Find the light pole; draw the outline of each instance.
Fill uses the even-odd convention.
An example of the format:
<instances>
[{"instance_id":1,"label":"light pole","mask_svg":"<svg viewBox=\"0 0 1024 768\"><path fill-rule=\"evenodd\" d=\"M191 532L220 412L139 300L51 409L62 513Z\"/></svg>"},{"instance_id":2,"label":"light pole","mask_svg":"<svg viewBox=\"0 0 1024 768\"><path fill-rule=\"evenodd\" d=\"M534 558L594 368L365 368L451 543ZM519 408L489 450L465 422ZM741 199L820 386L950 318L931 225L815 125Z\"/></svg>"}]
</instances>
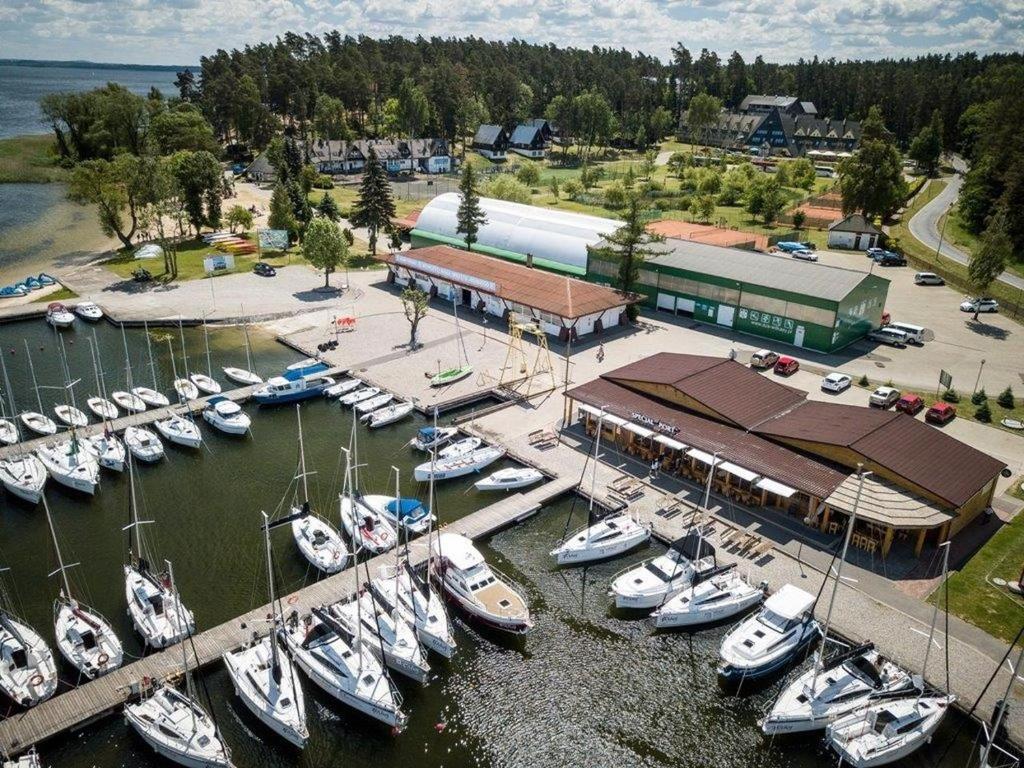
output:
<instances>
[{"instance_id":1,"label":"light pole","mask_svg":"<svg viewBox=\"0 0 1024 768\"><path fill-rule=\"evenodd\" d=\"M978 389L978 385L979 385L983 367L987 361L985 359L981 359L975 385L972 394L977 393Z\"/></svg>"}]
</instances>

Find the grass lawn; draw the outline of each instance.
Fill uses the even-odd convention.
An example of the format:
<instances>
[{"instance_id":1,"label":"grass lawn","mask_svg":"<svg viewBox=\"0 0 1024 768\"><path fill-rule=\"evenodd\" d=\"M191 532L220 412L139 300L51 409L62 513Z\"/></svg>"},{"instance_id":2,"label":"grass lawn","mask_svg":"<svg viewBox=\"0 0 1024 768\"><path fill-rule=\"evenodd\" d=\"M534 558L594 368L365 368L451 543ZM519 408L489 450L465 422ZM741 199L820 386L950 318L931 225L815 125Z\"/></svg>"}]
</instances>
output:
<instances>
[{"instance_id":1,"label":"grass lawn","mask_svg":"<svg viewBox=\"0 0 1024 768\"><path fill-rule=\"evenodd\" d=\"M184 242L178 246L178 281L198 279L209 277L204 270L204 259L211 255L223 255L223 253L207 244L198 237ZM132 251L121 251L119 255L105 262L104 266L116 274L128 280L136 269L143 267L149 270L155 280L167 281L171 278L164 271L163 259L136 260ZM264 252L260 258L255 254L250 256L234 255L234 265L232 269L218 271L215 276L250 271L254 263L261 259L274 266L280 268L302 260L301 254L295 248L286 253L274 252Z\"/></svg>"},{"instance_id":2,"label":"grass lawn","mask_svg":"<svg viewBox=\"0 0 1024 768\"><path fill-rule=\"evenodd\" d=\"M1018 514L1014 520L999 531L971 558L961 571L952 574L949 580L949 611L992 635L1008 642L1013 639L1024 620L1024 599L990 583L990 579L999 577L1013 583L1020 577L1021 563L1020 555L1024 550L1024 514ZM930 597L930 601L944 601L943 590L938 589Z\"/></svg>"},{"instance_id":3,"label":"grass lawn","mask_svg":"<svg viewBox=\"0 0 1024 768\"><path fill-rule=\"evenodd\" d=\"M31 303L43 303L60 302L78 298L78 294L70 289L62 286L59 290L33 299Z\"/></svg>"},{"instance_id":4,"label":"grass lawn","mask_svg":"<svg viewBox=\"0 0 1024 768\"><path fill-rule=\"evenodd\" d=\"M337 186L329 190L312 190L308 196L310 204L316 207L322 199L325 192L334 199L343 217L347 219L350 209L358 197L358 186L352 185L350 186ZM406 199L395 195L395 203L397 216L402 217L424 206L428 200Z\"/></svg>"},{"instance_id":5,"label":"grass lawn","mask_svg":"<svg viewBox=\"0 0 1024 768\"><path fill-rule=\"evenodd\" d=\"M54 153L54 138L49 135L35 135L8 138L0 140L0 183L43 183L67 180L70 171L57 165L57 159Z\"/></svg>"}]
</instances>

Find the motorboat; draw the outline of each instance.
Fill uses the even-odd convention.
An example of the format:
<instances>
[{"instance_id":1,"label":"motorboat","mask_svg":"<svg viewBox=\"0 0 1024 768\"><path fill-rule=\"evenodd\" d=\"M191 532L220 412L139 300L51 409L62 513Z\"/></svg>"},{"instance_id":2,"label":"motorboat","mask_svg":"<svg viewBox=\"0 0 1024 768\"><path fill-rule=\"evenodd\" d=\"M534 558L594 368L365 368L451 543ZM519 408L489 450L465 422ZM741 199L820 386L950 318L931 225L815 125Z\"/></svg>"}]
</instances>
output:
<instances>
[{"instance_id":1,"label":"motorboat","mask_svg":"<svg viewBox=\"0 0 1024 768\"><path fill-rule=\"evenodd\" d=\"M75 307L74 312L80 317L91 322L95 322L103 318L104 314L101 308L95 303L91 301L84 301L78 303Z\"/></svg>"},{"instance_id":2,"label":"motorboat","mask_svg":"<svg viewBox=\"0 0 1024 768\"><path fill-rule=\"evenodd\" d=\"M400 402L385 407L375 411L370 414L368 420L368 425L370 429L378 428L392 424L406 417L412 413L414 407L411 402Z\"/></svg>"},{"instance_id":3,"label":"motorboat","mask_svg":"<svg viewBox=\"0 0 1024 768\"><path fill-rule=\"evenodd\" d=\"M166 395L152 388L141 386L137 386L132 389L132 393L142 401L146 406L153 407L164 407L169 406L170 402Z\"/></svg>"},{"instance_id":4,"label":"motorboat","mask_svg":"<svg viewBox=\"0 0 1024 768\"><path fill-rule=\"evenodd\" d=\"M48 305L46 315L46 321L52 326L56 328L67 328L74 324L74 315L67 309L65 305L59 302L53 302Z\"/></svg>"},{"instance_id":5,"label":"motorboat","mask_svg":"<svg viewBox=\"0 0 1024 768\"><path fill-rule=\"evenodd\" d=\"M176 414L173 414L166 419L154 421L154 426L163 438L174 444L189 448L199 448L202 442L202 435L200 429L193 420Z\"/></svg>"},{"instance_id":6,"label":"motorboat","mask_svg":"<svg viewBox=\"0 0 1024 768\"><path fill-rule=\"evenodd\" d=\"M84 449L89 451L97 460L101 468L107 469L118 472L124 471L126 462L127 452L125 446L113 432L106 432L85 438L81 441Z\"/></svg>"},{"instance_id":7,"label":"motorboat","mask_svg":"<svg viewBox=\"0 0 1024 768\"><path fill-rule=\"evenodd\" d=\"M47 287L56 285L58 281L55 278L44 272L38 274L36 279L40 286Z\"/></svg>"},{"instance_id":8,"label":"motorboat","mask_svg":"<svg viewBox=\"0 0 1024 768\"><path fill-rule=\"evenodd\" d=\"M244 386L250 386L264 383L264 379L257 374L248 370L235 367L222 367L222 372L227 379L237 384Z\"/></svg>"},{"instance_id":9,"label":"motorboat","mask_svg":"<svg viewBox=\"0 0 1024 768\"><path fill-rule=\"evenodd\" d=\"M364 422L368 421L372 412L377 410L388 404L394 397L391 393L381 392L381 393L365 399L356 402L355 409L360 414L360 420Z\"/></svg>"},{"instance_id":10,"label":"motorboat","mask_svg":"<svg viewBox=\"0 0 1024 768\"><path fill-rule=\"evenodd\" d=\"M96 611L70 597L67 586L55 602L55 635L58 647L65 659L87 679L92 680L110 672L119 667L123 660L122 646L108 621Z\"/></svg>"},{"instance_id":11,"label":"motorboat","mask_svg":"<svg viewBox=\"0 0 1024 768\"><path fill-rule=\"evenodd\" d=\"M193 400L199 397L200 393L198 388L191 380L182 378L175 378L172 385L181 402Z\"/></svg>"},{"instance_id":12,"label":"motorboat","mask_svg":"<svg viewBox=\"0 0 1024 768\"><path fill-rule=\"evenodd\" d=\"M411 571L408 561L404 561L400 566L382 566L377 577L371 582L370 587L381 606L392 616L396 610L414 625L418 637L423 646L447 659L453 658L456 647L454 631L441 598L427 580L422 580Z\"/></svg>"},{"instance_id":13,"label":"motorboat","mask_svg":"<svg viewBox=\"0 0 1024 768\"><path fill-rule=\"evenodd\" d=\"M115 404L103 397L95 396L87 398L87 406L99 419L107 421L111 421L119 417L119 412Z\"/></svg>"},{"instance_id":14,"label":"motorboat","mask_svg":"<svg viewBox=\"0 0 1024 768\"><path fill-rule=\"evenodd\" d=\"M556 559L558 565L570 565L596 561L618 556L648 542L651 535L651 526L642 523L626 512L608 516L587 527L577 531L562 540L549 554Z\"/></svg>"},{"instance_id":15,"label":"motorboat","mask_svg":"<svg viewBox=\"0 0 1024 768\"><path fill-rule=\"evenodd\" d=\"M503 457L507 451L502 447L498 446L487 446L453 458L441 459L434 462L426 462L417 466L414 471L414 478L420 482L428 480L432 477L436 480L443 480L463 476L480 470Z\"/></svg>"},{"instance_id":16,"label":"motorboat","mask_svg":"<svg viewBox=\"0 0 1024 768\"><path fill-rule=\"evenodd\" d=\"M43 768L40 758L34 747L26 753L16 758L3 760L2 768Z\"/></svg>"},{"instance_id":17,"label":"motorboat","mask_svg":"<svg viewBox=\"0 0 1024 768\"><path fill-rule=\"evenodd\" d=\"M344 530L353 542L353 549L357 551L364 549L374 554L379 554L388 550L397 545L398 541L395 529L382 515L356 497L354 502L346 495L339 495L341 520Z\"/></svg>"},{"instance_id":18,"label":"motorboat","mask_svg":"<svg viewBox=\"0 0 1024 768\"><path fill-rule=\"evenodd\" d=\"M158 649L166 648L187 638L195 629L194 615L181 601L179 596L171 588L166 574L153 573L145 559L134 557L124 567L125 591L129 614L135 628L147 646Z\"/></svg>"},{"instance_id":19,"label":"motorboat","mask_svg":"<svg viewBox=\"0 0 1024 768\"><path fill-rule=\"evenodd\" d=\"M435 559L442 586L446 593L468 616L494 629L515 634L523 634L532 629L533 625L525 598L514 588L509 580L488 564L469 539L459 534L441 533L433 543L432 555Z\"/></svg>"},{"instance_id":20,"label":"motorboat","mask_svg":"<svg viewBox=\"0 0 1024 768\"><path fill-rule=\"evenodd\" d=\"M215 396L208 400L202 412L203 419L219 430L228 434L241 435L247 434L251 426L251 418L244 412L239 404L223 396Z\"/></svg>"},{"instance_id":21,"label":"motorboat","mask_svg":"<svg viewBox=\"0 0 1024 768\"><path fill-rule=\"evenodd\" d=\"M20 436L17 427L14 422L9 419L4 418L0 418L0 443L7 445L12 445L19 442Z\"/></svg>"},{"instance_id":22,"label":"motorboat","mask_svg":"<svg viewBox=\"0 0 1024 768\"><path fill-rule=\"evenodd\" d=\"M57 425L51 418L39 412L29 412L21 413L19 418L24 426L38 434L46 436L52 435L57 432Z\"/></svg>"},{"instance_id":23,"label":"motorboat","mask_svg":"<svg viewBox=\"0 0 1024 768\"><path fill-rule=\"evenodd\" d=\"M616 607L623 609L652 609L662 605L677 594L715 569L716 565L714 549L697 534L690 533L672 543L664 553L644 561L615 576L610 584L609 595L614 598Z\"/></svg>"},{"instance_id":24,"label":"motorboat","mask_svg":"<svg viewBox=\"0 0 1024 768\"><path fill-rule=\"evenodd\" d=\"M427 452L444 445L454 438L458 433L458 427L438 427L429 426L420 428L412 442L413 447L421 451Z\"/></svg>"},{"instance_id":25,"label":"motorboat","mask_svg":"<svg viewBox=\"0 0 1024 768\"><path fill-rule=\"evenodd\" d=\"M478 449L484 443L479 437L467 437L451 443L437 452L437 460L443 460L452 459L469 454Z\"/></svg>"},{"instance_id":26,"label":"motorboat","mask_svg":"<svg viewBox=\"0 0 1024 768\"><path fill-rule=\"evenodd\" d=\"M738 624L723 639L720 649L719 677L724 683L734 684L757 681L774 675L803 659L811 648L821 637L821 628L813 616L815 597L794 585L786 584L767 599L759 611Z\"/></svg>"},{"instance_id":27,"label":"motorboat","mask_svg":"<svg viewBox=\"0 0 1024 768\"><path fill-rule=\"evenodd\" d=\"M332 605L328 610L354 635L358 635L360 621L363 640L377 659L389 669L420 684L426 684L430 671L425 652L420 644L413 626L399 611L390 614L380 610L371 592L363 592L357 599Z\"/></svg>"},{"instance_id":28,"label":"motorboat","mask_svg":"<svg viewBox=\"0 0 1024 768\"><path fill-rule=\"evenodd\" d=\"M364 382L356 378L350 378L338 382L324 389L324 395L329 398L338 398L360 387L364 386Z\"/></svg>"},{"instance_id":29,"label":"motorboat","mask_svg":"<svg viewBox=\"0 0 1024 768\"><path fill-rule=\"evenodd\" d=\"M111 399L119 406L127 412L132 413L140 413L147 410L147 403L138 395L133 392L120 390L111 392Z\"/></svg>"},{"instance_id":30,"label":"motorboat","mask_svg":"<svg viewBox=\"0 0 1024 768\"><path fill-rule=\"evenodd\" d=\"M216 380L206 374L198 373L191 373L189 377L190 381L194 384L197 389L204 394L213 395L218 394L222 391L221 386Z\"/></svg>"},{"instance_id":31,"label":"motorboat","mask_svg":"<svg viewBox=\"0 0 1024 768\"><path fill-rule=\"evenodd\" d=\"M322 374L329 369L324 365L319 363L313 366L286 371L284 375L272 377L266 384L254 391L253 396L260 405L276 405L296 402L321 395L324 390L336 382L328 376Z\"/></svg>"},{"instance_id":32,"label":"motorboat","mask_svg":"<svg viewBox=\"0 0 1024 768\"><path fill-rule=\"evenodd\" d=\"M30 454L25 454L20 456L0 459L0 481L9 493L30 503L35 504L40 501L47 477L46 468L38 458Z\"/></svg>"},{"instance_id":33,"label":"motorboat","mask_svg":"<svg viewBox=\"0 0 1024 768\"><path fill-rule=\"evenodd\" d=\"M480 491L510 490L527 487L543 480L544 476L539 470L527 467L508 468L497 471L474 483L475 488Z\"/></svg>"},{"instance_id":34,"label":"motorboat","mask_svg":"<svg viewBox=\"0 0 1024 768\"><path fill-rule=\"evenodd\" d=\"M883 658L874 648L871 642L851 648L847 647L830 659L815 664L785 687L769 712L759 723L765 735L805 732L822 729L842 717L881 699L889 699L915 692L911 676L896 664Z\"/></svg>"},{"instance_id":35,"label":"motorboat","mask_svg":"<svg viewBox=\"0 0 1024 768\"><path fill-rule=\"evenodd\" d=\"M420 534L425 533L433 521L433 517L427 508L418 500L414 498L405 498L376 494L367 494L359 496L358 500L361 506L368 508L392 525L394 529L402 528L410 534Z\"/></svg>"},{"instance_id":36,"label":"motorboat","mask_svg":"<svg viewBox=\"0 0 1024 768\"><path fill-rule=\"evenodd\" d=\"M318 358L309 357L302 360L290 364L286 367L285 371L298 371L324 364Z\"/></svg>"},{"instance_id":37,"label":"motorboat","mask_svg":"<svg viewBox=\"0 0 1024 768\"><path fill-rule=\"evenodd\" d=\"M920 696L872 703L837 720L826 727L826 738L832 748L839 754L843 764L856 768L871 768L896 762L911 754L930 740L955 699L951 694L926 695L922 693Z\"/></svg>"},{"instance_id":38,"label":"motorboat","mask_svg":"<svg viewBox=\"0 0 1024 768\"><path fill-rule=\"evenodd\" d=\"M16 298L25 296L29 293L28 289L19 284L17 285L8 285L0 288L0 298Z\"/></svg>"},{"instance_id":39,"label":"motorboat","mask_svg":"<svg viewBox=\"0 0 1024 768\"><path fill-rule=\"evenodd\" d=\"M24 707L33 707L53 695L58 685L58 675L52 651L39 634L28 624L5 609L0 609L0 690L15 703Z\"/></svg>"},{"instance_id":40,"label":"motorboat","mask_svg":"<svg viewBox=\"0 0 1024 768\"><path fill-rule=\"evenodd\" d=\"M54 411L60 421L70 427L82 428L88 425L89 419L87 415L79 409L73 406L66 404L59 404L54 407Z\"/></svg>"},{"instance_id":41,"label":"motorboat","mask_svg":"<svg viewBox=\"0 0 1024 768\"><path fill-rule=\"evenodd\" d=\"M145 463L154 463L164 458L164 447L158 436L147 428L133 425L126 428L124 435L124 443L134 458Z\"/></svg>"},{"instance_id":42,"label":"motorboat","mask_svg":"<svg viewBox=\"0 0 1024 768\"><path fill-rule=\"evenodd\" d=\"M60 443L41 446L36 449L36 454L54 481L74 490L93 495L99 483L99 464L97 459L87 450L80 445L76 436L71 439Z\"/></svg>"},{"instance_id":43,"label":"motorboat","mask_svg":"<svg viewBox=\"0 0 1024 768\"><path fill-rule=\"evenodd\" d=\"M318 607L301 621L295 616L286 625L284 635L288 649L296 663L314 683L326 693L342 703L396 729L404 729L408 716L401 710L401 696L375 655L339 622L326 607Z\"/></svg>"},{"instance_id":44,"label":"motorboat","mask_svg":"<svg viewBox=\"0 0 1024 768\"><path fill-rule=\"evenodd\" d=\"M28 276L20 283L25 286L30 291L40 290L43 286L42 282L35 276Z\"/></svg>"},{"instance_id":45,"label":"motorboat","mask_svg":"<svg viewBox=\"0 0 1024 768\"><path fill-rule=\"evenodd\" d=\"M362 389L358 389L351 392L340 397L340 404L343 406L351 406L376 397L380 394L380 389L376 387L363 387Z\"/></svg>"},{"instance_id":46,"label":"motorboat","mask_svg":"<svg viewBox=\"0 0 1024 768\"><path fill-rule=\"evenodd\" d=\"M307 502L300 508L292 508L290 519L293 536L301 552L310 563L322 572L330 574L339 572L347 566L351 554L337 530L326 521L311 510Z\"/></svg>"},{"instance_id":47,"label":"motorboat","mask_svg":"<svg viewBox=\"0 0 1024 768\"><path fill-rule=\"evenodd\" d=\"M127 722L158 754L171 761L189 768L231 768L230 752L221 738L213 721L197 700L182 693L168 683L162 683L138 703L127 704L124 711Z\"/></svg>"}]
</instances>

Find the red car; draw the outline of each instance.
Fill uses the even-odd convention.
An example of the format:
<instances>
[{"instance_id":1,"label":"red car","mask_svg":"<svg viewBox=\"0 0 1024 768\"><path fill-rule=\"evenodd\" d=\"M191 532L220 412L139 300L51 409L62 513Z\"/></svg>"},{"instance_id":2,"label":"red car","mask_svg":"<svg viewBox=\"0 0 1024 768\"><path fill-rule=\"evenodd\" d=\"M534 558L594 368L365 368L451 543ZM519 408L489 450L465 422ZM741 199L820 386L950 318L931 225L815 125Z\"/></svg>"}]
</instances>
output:
<instances>
[{"instance_id":1,"label":"red car","mask_svg":"<svg viewBox=\"0 0 1024 768\"><path fill-rule=\"evenodd\" d=\"M789 376L799 370L799 362L794 358L787 356L780 356L774 366L774 373L783 376Z\"/></svg>"},{"instance_id":2,"label":"red car","mask_svg":"<svg viewBox=\"0 0 1024 768\"><path fill-rule=\"evenodd\" d=\"M928 409L925 417L928 422L939 425L945 424L952 420L956 415L956 408L951 404L944 402L938 402Z\"/></svg>"},{"instance_id":3,"label":"red car","mask_svg":"<svg viewBox=\"0 0 1024 768\"><path fill-rule=\"evenodd\" d=\"M920 412L924 406L924 402L922 398L916 395L911 394L907 394L900 397L895 406L895 410L900 411L912 416Z\"/></svg>"}]
</instances>

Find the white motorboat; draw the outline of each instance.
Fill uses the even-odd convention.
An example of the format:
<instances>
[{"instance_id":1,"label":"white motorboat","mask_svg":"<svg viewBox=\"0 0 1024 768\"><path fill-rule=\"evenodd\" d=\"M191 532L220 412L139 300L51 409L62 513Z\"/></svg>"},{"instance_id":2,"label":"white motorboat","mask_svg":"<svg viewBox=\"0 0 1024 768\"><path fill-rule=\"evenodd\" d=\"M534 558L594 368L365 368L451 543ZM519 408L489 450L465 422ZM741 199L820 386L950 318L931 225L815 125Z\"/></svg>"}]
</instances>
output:
<instances>
[{"instance_id":1,"label":"white motorboat","mask_svg":"<svg viewBox=\"0 0 1024 768\"><path fill-rule=\"evenodd\" d=\"M439 459L435 462L426 462L417 466L414 471L415 480L422 482L431 479L444 480L462 476L476 472L482 469L503 457L506 452L504 448L499 446L487 446L453 458Z\"/></svg>"},{"instance_id":2,"label":"white motorboat","mask_svg":"<svg viewBox=\"0 0 1024 768\"><path fill-rule=\"evenodd\" d=\"M54 407L54 411L59 420L67 426L79 428L87 426L89 422L88 416L79 409L71 405L65 404L59 404Z\"/></svg>"},{"instance_id":3,"label":"white motorboat","mask_svg":"<svg viewBox=\"0 0 1024 768\"><path fill-rule=\"evenodd\" d=\"M339 495L340 512L343 528L353 542L354 551L365 549L374 554L379 554L388 550L397 545L398 541L396 531L388 521L371 507L362 503L358 496L353 500L347 495Z\"/></svg>"},{"instance_id":4,"label":"white motorboat","mask_svg":"<svg viewBox=\"0 0 1024 768\"><path fill-rule=\"evenodd\" d=\"M471 453L481 447L483 441L477 437L467 437L454 442L438 451L436 455L437 460L445 460L457 458Z\"/></svg>"},{"instance_id":5,"label":"white motorboat","mask_svg":"<svg viewBox=\"0 0 1024 768\"><path fill-rule=\"evenodd\" d=\"M815 597L807 592L790 584L785 584L779 591L769 597L759 611L732 628L721 643L718 673L723 682L730 684L757 681L779 673L804 658L811 648L821 637L821 628L813 616Z\"/></svg>"},{"instance_id":6,"label":"white motorboat","mask_svg":"<svg viewBox=\"0 0 1024 768\"><path fill-rule=\"evenodd\" d=\"M45 436L54 435L57 431L57 425L51 418L39 412L29 412L20 413L20 418L24 426L36 433Z\"/></svg>"},{"instance_id":7,"label":"white motorboat","mask_svg":"<svg viewBox=\"0 0 1024 768\"><path fill-rule=\"evenodd\" d=\"M560 542L549 554L561 565L587 563L618 556L648 542L652 532L649 526L640 522L627 513L623 512L609 516L583 529L577 531Z\"/></svg>"},{"instance_id":8,"label":"white motorboat","mask_svg":"<svg viewBox=\"0 0 1024 768\"><path fill-rule=\"evenodd\" d=\"M119 412L115 404L103 397L95 396L87 398L87 406L99 419L107 421L111 421L119 417Z\"/></svg>"},{"instance_id":9,"label":"white motorboat","mask_svg":"<svg viewBox=\"0 0 1024 768\"><path fill-rule=\"evenodd\" d=\"M370 429L378 428L392 424L406 417L412 413L414 407L411 402L400 402L384 407L369 414L368 421L368 425Z\"/></svg>"},{"instance_id":10,"label":"white motorboat","mask_svg":"<svg viewBox=\"0 0 1024 768\"><path fill-rule=\"evenodd\" d=\"M230 752L222 740L212 719L194 697L185 695L169 684L162 683L140 702L125 705L125 720L158 754L171 761L189 768L231 768Z\"/></svg>"},{"instance_id":11,"label":"white motorboat","mask_svg":"<svg viewBox=\"0 0 1024 768\"><path fill-rule=\"evenodd\" d=\"M132 392L121 390L111 392L111 398L116 404L129 413L140 413L147 410L147 404L140 396Z\"/></svg>"},{"instance_id":12,"label":"white motorboat","mask_svg":"<svg viewBox=\"0 0 1024 768\"><path fill-rule=\"evenodd\" d=\"M357 600L333 604L328 610L354 635L358 635L360 621L363 642L387 668L420 684L426 684L430 671L425 652L419 642L414 627L400 612L390 613L382 612L370 592L363 592Z\"/></svg>"},{"instance_id":13,"label":"white motorboat","mask_svg":"<svg viewBox=\"0 0 1024 768\"><path fill-rule=\"evenodd\" d=\"M630 568L614 577L609 588L609 596L613 597L617 608L628 609L652 609L661 605L714 569L716 565L714 549L699 536L692 533L675 541L664 553Z\"/></svg>"},{"instance_id":14,"label":"white motorboat","mask_svg":"<svg viewBox=\"0 0 1024 768\"><path fill-rule=\"evenodd\" d=\"M18 442L20 438L17 427L14 422L9 419L4 418L0 418L0 443L7 445L12 445Z\"/></svg>"},{"instance_id":15,"label":"white motorboat","mask_svg":"<svg viewBox=\"0 0 1024 768\"><path fill-rule=\"evenodd\" d=\"M856 768L870 768L893 763L907 757L930 740L953 702L955 696L940 694L877 702L845 716L826 726L826 737L830 745L840 756L843 764Z\"/></svg>"},{"instance_id":16,"label":"white motorboat","mask_svg":"<svg viewBox=\"0 0 1024 768\"><path fill-rule=\"evenodd\" d=\"M201 393L211 395L218 394L222 391L221 386L216 380L209 376L201 373L191 373L189 377L190 380Z\"/></svg>"},{"instance_id":17,"label":"white motorboat","mask_svg":"<svg viewBox=\"0 0 1024 768\"><path fill-rule=\"evenodd\" d=\"M72 439L55 444L42 446L36 449L37 456L55 481L67 487L90 495L94 494L99 482L99 464L96 458L87 450L82 447L73 435Z\"/></svg>"},{"instance_id":18,"label":"white motorboat","mask_svg":"<svg viewBox=\"0 0 1024 768\"><path fill-rule=\"evenodd\" d=\"M200 395L199 390L193 382L188 379L178 378L174 380L172 385L181 402L197 399Z\"/></svg>"},{"instance_id":19,"label":"white motorboat","mask_svg":"<svg viewBox=\"0 0 1024 768\"><path fill-rule=\"evenodd\" d=\"M43 768L38 754L34 747L30 751L14 759L10 759L4 760L2 764L3 768Z\"/></svg>"},{"instance_id":20,"label":"white motorboat","mask_svg":"<svg viewBox=\"0 0 1024 768\"><path fill-rule=\"evenodd\" d=\"M525 598L495 569L489 566L470 540L459 534L441 533L433 543L431 556L436 559L437 569L444 590L455 603L473 619L477 620L494 629L515 634L523 634L532 629L533 625Z\"/></svg>"},{"instance_id":21,"label":"white motorboat","mask_svg":"<svg viewBox=\"0 0 1024 768\"><path fill-rule=\"evenodd\" d=\"M103 318L104 314L101 308L95 303L91 301L84 301L78 303L75 307L74 312L80 317L91 322L95 322Z\"/></svg>"},{"instance_id":22,"label":"white motorboat","mask_svg":"<svg viewBox=\"0 0 1024 768\"><path fill-rule=\"evenodd\" d=\"M0 459L0 481L9 493L30 503L35 504L40 501L47 477L46 468L38 458L30 454Z\"/></svg>"},{"instance_id":23,"label":"white motorboat","mask_svg":"<svg viewBox=\"0 0 1024 768\"><path fill-rule=\"evenodd\" d=\"M173 413L169 418L154 422L154 426L163 438L175 444L190 448L199 448L202 442L202 434L197 424L191 419Z\"/></svg>"},{"instance_id":24,"label":"white motorboat","mask_svg":"<svg viewBox=\"0 0 1024 768\"><path fill-rule=\"evenodd\" d=\"M42 638L32 627L5 609L0 609L0 690L15 703L23 707L33 707L54 694L58 684L58 678L55 661L51 650Z\"/></svg>"},{"instance_id":25,"label":"white motorboat","mask_svg":"<svg viewBox=\"0 0 1024 768\"><path fill-rule=\"evenodd\" d=\"M362 381L356 378L349 379L345 379L334 384L324 390L324 395L329 398L337 398L365 385Z\"/></svg>"},{"instance_id":26,"label":"white motorboat","mask_svg":"<svg viewBox=\"0 0 1024 768\"><path fill-rule=\"evenodd\" d=\"M474 483L475 488L480 491L510 490L527 487L543 480L544 476L539 470L528 467L518 467L499 470Z\"/></svg>"},{"instance_id":27,"label":"white motorboat","mask_svg":"<svg viewBox=\"0 0 1024 768\"><path fill-rule=\"evenodd\" d=\"M309 357L302 360L290 364L286 367L286 371L295 371L302 370L322 364L320 360L316 358Z\"/></svg>"},{"instance_id":28,"label":"white motorboat","mask_svg":"<svg viewBox=\"0 0 1024 768\"><path fill-rule=\"evenodd\" d=\"M141 386L137 386L132 389L132 393L142 401L146 406L153 407L166 407L171 403L168 397L162 393L152 388Z\"/></svg>"},{"instance_id":29,"label":"white motorboat","mask_svg":"<svg viewBox=\"0 0 1024 768\"><path fill-rule=\"evenodd\" d=\"M361 415L360 420L365 422L369 419L369 415L374 411L388 404L393 398L392 393L382 392L381 393L369 398L355 402L355 410Z\"/></svg>"},{"instance_id":30,"label":"white motorboat","mask_svg":"<svg viewBox=\"0 0 1024 768\"><path fill-rule=\"evenodd\" d=\"M284 636L293 659L312 681L326 693L342 703L396 729L404 729L408 717L401 709L401 696L377 658L356 635L352 635L325 607L312 609L312 614L300 622L297 617L286 625Z\"/></svg>"},{"instance_id":31,"label":"white motorboat","mask_svg":"<svg viewBox=\"0 0 1024 768\"><path fill-rule=\"evenodd\" d=\"M113 432L105 432L100 434L91 436L82 440L82 446L95 456L101 468L105 468L113 471L120 472L124 471L127 453L125 446Z\"/></svg>"},{"instance_id":32,"label":"white motorboat","mask_svg":"<svg viewBox=\"0 0 1024 768\"><path fill-rule=\"evenodd\" d=\"M383 566L379 572L379 576L372 581L370 587L381 606L392 616L396 610L415 627L418 638L425 647L445 658L451 659L456 648L454 631L441 598L429 582L420 579L410 571L407 560L398 566Z\"/></svg>"},{"instance_id":33,"label":"white motorboat","mask_svg":"<svg viewBox=\"0 0 1024 768\"><path fill-rule=\"evenodd\" d=\"M227 379L237 384L244 386L250 386L264 383L264 379L254 372L245 369L229 367L222 367L222 372Z\"/></svg>"},{"instance_id":34,"label":"white motorboat","mask_svg":"<svg viewBox=\"0 0 1024 768\"><path fill-rule=\"evenodd\" d=\"M359 496L359 503L364 507L368 508L388 522L395 529L403 528L410 534L421 534L427 531L434 518L426 507L418 500L414 498L405 498L376 494L368 494Z\"/></svg>"},{"instance_id":35,"label":"white motorboat","mask_svg":"<svg viewBox=\"0 0 1024 768\"><path fill-rule=\"evenodd\" d=\"M207 401L202 413L203 419L219 430L228 434L241 435L247 434L251 426L251 418L244 412L239 404L223 396L216 396Z\"/></svg>"},{"instance_id":36,"label":"white motorboat","mask_svg":"<svg viewBox=\"0 0 1024 768\"><path fill-rule=\"evenodd\" d=\"M694 627L720 622L746 612L764 600L766 585L753 586L731 565L718 567L715 572L689 587L685 588L654 611L651 617L656 628L663 629Z\"/></svg>"},{"instance_id":37,"label":"white motorboat","mask_svg":"<svg viewBox=\"0 0 1024 768\"><path fill-rule=\"evenodd\" d=\"M164 456L164 447L158 436L147 428L133 425L126 428L124 434L124 443L135 459L146 463L154 463L161 460Z\"/></svg>"},{"instance_id":38,"label":"white motorboat","mask_svg":"<svg viewBox=\"0 0 1024 768\"><path fill-rule=\"evenodd\" d=\"M306 369L289 370L282 376L274 376L253 392L253 397L260 405L276 405L292 403L320 396L326 388L331 386L336 382L329 376L323 374L329 369L321 363Z\"/></svg>"},{"instance_id":39,"label":"white motorboat","mask_svg":"<svg viewBox=\"0 0 1024 768\"><path fill-rule=\"evenodd\" d=\"M46 315L46 321L52 326L56 328L67 328L74 324L74 316L66 307L63 303L57 302L53 302L48 305Z\"/></svg>"},{"instance_id":40,"label":"white motorboat","mask_svg":"<svg viewBox=\"0 0 1024 768\"><path fill-rule=\"evenodd\" d=\"M454 438L458 433L458 427L439 427L430 426L420 428L412 442L413 447L421 451L428 452L435 448L438 448L444 445Z\"/></svg>"},{"instance_id":41,"label":"white motorboat","mask_svg":"<svg viewBox=\"0 0 1024 768\"><path fill-rule=\"evenodd\" d=\"M380 389L376 387L363 387L365 388L355 390L341 397L340 402L342 406L348 406L356 404L377 396L380 394Z\"/></svg>"}]
</instances>

